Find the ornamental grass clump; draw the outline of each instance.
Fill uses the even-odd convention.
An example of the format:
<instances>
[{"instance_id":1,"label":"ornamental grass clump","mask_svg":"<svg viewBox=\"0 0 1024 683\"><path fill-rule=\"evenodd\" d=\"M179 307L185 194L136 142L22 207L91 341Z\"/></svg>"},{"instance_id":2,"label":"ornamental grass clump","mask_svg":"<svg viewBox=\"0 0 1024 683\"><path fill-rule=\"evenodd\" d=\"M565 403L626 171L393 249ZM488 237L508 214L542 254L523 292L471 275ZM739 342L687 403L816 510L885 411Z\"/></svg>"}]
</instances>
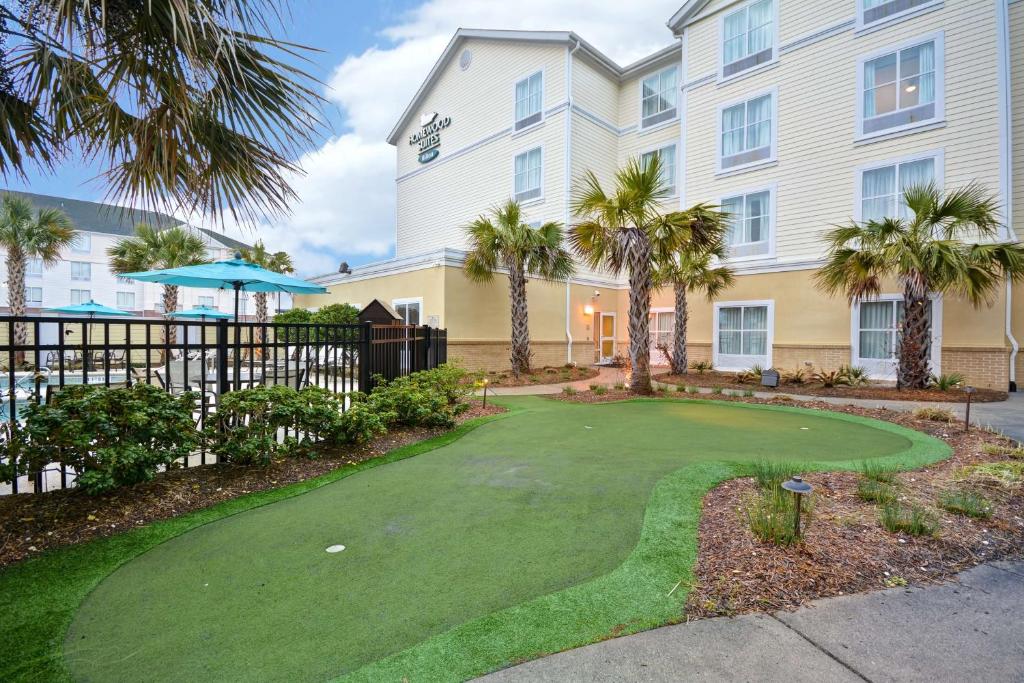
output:
<instances>
[{"instance_id":1,"label":"ornamental grass clump","mask_svg":"<svg viewBox=\"0 0 1024 683\"><path fill-rule=\"evenodd\" d=\"M799 464L785 461L769 460L761 460L753 465L753 475L760 489L765 492L773 492L780 489L781 484L802 471Z\"/></svg>"},{"instance_id":2,"label":"ornamental grass clump","mask_svg":"<svg viewBox=\"0 0 1024 683\"><path fill-rule=\"evenodd\" d=\"M860 473L866 479L878 482L891 484L895 482L897 478L897 469L893 466L884 464L871 460L866 460L860 464Z\"/></svg>"},{"instance_id":3,"label":"ornamental grass clump","mask_svg":"<svg viewBox=\"0 0 1024 683\"><path fill-rule=\"evenodd\" d=\"M887 504L897 501L897 492L895 487L889 484L871 479L860 479L857 485L857 496L862 500L869 502L881 504Z\"/></svg>"},{"instance_id":4,"label":"ornamental grass clump","mask_svg":"<svg viewBox=\"0 0 1024 683\"><path fill-rule=\"evenodd\" d=\"M932 407L921 407L913 410L913 416L919 419L932 421L949 423L956 420L956 415L951 411L947 409Z\"/></svg>"},{"instance_id":5,"label":"ornamental grass clump","mask_svg":"<svg viewBox=\"0 0 1024 683\"><path fill-rule=\"evenodd\" d=\"M880 520L883 527L892 533L904 533L914 536L933 536L939 531L939 517L933 512L918 504L904 504L897 502L890 502L883 505L880 514Z\"/></svg>"},{"instance_id":6,"label":"ornamental grass clump","mask_svg":"<svg viewBox=\"0 0 1024 683\"><path fill-rule=\"evenodd\" d=\"M748 497L744 504L743 513L751 531L759 540L781 546L787 546L799 541L800 537L796 535L794 526L795 504L794 495L778 486L771 490L761 490L758 494ZM801 508L801 525L804 530L808 529L813 516L814 501L813 496L805 496Z\"/></svg>"},{"instance_id":7,"label":"ornamental grass clump","mask_svg":"<svg viewBox=\"0 0 1024 683\"><path fill-rule=\"evenodd\" d=\"M961 489L954 489L940 492L938 499L939 506L948 511L968 517L984 519L991 517L994 511L994 506L992 502L976 491Z\"/></svg>"}]
</instances>

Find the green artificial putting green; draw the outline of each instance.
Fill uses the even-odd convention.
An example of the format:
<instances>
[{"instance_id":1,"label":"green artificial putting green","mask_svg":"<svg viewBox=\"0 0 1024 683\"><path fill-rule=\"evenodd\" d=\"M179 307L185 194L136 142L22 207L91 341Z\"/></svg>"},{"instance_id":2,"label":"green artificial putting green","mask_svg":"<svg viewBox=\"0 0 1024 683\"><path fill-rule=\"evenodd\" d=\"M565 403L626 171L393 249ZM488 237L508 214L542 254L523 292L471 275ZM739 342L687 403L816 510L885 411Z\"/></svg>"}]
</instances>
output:
<instances>
[{"instance_id":1,"label":"green artificial putting green","mask_svg":"<svg viewBox=\"0 0 1024 683\"><path fill-rule=\"evenodd\" d=\"M662 399L584 406L525 396L500 400L512 410L504 416L477 419L450 433L305 482L244 497L119 535L59 550L0 571L0 637L14 655L0 662L2 680L371 680L461 680L521 660L678 620L692 576L701 496L718 482L750 472L750 462L771 458L806 461L806 470L855 468L865 457L908 469L937 461L951 452L944 442L891 424L850 416L791 408ZM324 552L333 543L347 546L338 554Z\"/></svg>"}]
</instances>

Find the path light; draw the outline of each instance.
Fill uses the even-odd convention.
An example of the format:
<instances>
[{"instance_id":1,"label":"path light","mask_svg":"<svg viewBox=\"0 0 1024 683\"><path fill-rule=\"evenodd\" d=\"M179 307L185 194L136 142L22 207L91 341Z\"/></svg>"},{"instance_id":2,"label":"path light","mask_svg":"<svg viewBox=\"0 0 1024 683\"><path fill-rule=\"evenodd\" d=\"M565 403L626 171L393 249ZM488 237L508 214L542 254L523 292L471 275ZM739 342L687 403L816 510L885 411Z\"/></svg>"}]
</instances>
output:
<instances>
[{"instance_id":1,"label":"path light","mask_svg":"<svg viewBox=\"0 0 1024 683\"><path fill-rule=\"evenodd\" d=\"M795 497L795 511L794 530L796 538L801 536L801 530L800 526L801 522L801 500L803 496L812 492L814 488L809 484L804 482L800 476L793 476L791 479L781 484L782 488L792 492Z\"/></svg>"},{"instance_id":2,"label":"path light","mask_svg":"<svg viewBox=\"0 0 1024 683\"><path fill-rule=\"evenodd\" d=\"M487 392L489 383L489 379L485 377L482 379L483 391L483 398L482 407L486 409L487 397Z\"/></svg>"},{"instance_id":3,"label":"path light","mask_svg":"<svg viewBox=\"0 0 1024 683\"><path fill-rule=\"evenodd\" d=\"M973 386L964 386L963 392L964 391L967 397L965 416L965 432L969 432L970 426L970 414L972 397L976 390Z\"/></svg>"}]
</instances>

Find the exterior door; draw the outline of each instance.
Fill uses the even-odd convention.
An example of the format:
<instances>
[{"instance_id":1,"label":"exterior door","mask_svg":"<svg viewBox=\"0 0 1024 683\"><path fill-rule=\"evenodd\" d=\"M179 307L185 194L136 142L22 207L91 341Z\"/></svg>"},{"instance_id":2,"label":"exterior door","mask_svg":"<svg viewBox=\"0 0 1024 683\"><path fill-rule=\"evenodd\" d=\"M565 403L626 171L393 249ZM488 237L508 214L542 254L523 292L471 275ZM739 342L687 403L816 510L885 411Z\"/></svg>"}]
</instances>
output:
<instances>
[{"instance_id":1,"label":"exterior door","mask_svg":"<svg viewBox=\"0 0 1024 683\"><path fill-rule=\"evenodd\" d=\"M616 314L612 313L601 313L599 336L599 361L603 363L610 362L614 357L616 353L616 339L615 335L616 323Z\"/></svg>"},{"instance_id":2,"label":"exterior door","mask_svg":"<svg viewBox=\"0 0 1024 683\"><path fill-rule=\"evenodd\" d=\"M897 296L878 300L860 302L853 308L852 364L865 367L872 379L895 380L897 374L899 339L903 316L903 300ZM931 321L932 332L929 351L932 372L939 373L939 344L937 304L934 300L929 303L928 314Z\"/></svg>"},{"instance_id":3,"label":"exterior door","mask_svg":"<svg viewBox=\"0 0 1024 683\"><path fill-rule=\"evenodd\" d=\"M654 309L651 314L651 353L651 365L668 365L668 359L658 347L667 345L671 349L673 341L674 313L673 309Z\"/></svg>"}]
</instances>

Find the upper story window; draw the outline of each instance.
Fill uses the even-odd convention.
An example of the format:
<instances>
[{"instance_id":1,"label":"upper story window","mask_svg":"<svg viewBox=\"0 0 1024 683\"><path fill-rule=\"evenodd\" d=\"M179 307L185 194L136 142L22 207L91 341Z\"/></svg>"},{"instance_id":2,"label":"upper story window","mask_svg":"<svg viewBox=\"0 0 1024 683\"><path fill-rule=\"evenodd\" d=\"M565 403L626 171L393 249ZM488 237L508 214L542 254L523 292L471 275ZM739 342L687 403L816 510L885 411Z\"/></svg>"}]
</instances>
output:
<instances>
[{"instance_id":1,"label":"upper story window","mask_svg":"<svg viewBox=\"0 0 1024 683\"><path fill-rule=\"evenodd\" d=\"M84 233L79 232L76 236L71 245L71 250L78 253L87 253L91 252L91 235Z\"/></svg>"},{"instance_id":2,"label":"upper story window","mask_svg":"<svg viewBox=\"0 0 1024 683\"><path fill-rule=\"evenodd\" d=\"M543 89L543 72L538 72L516 83L515 92L515 130L520 130L541 121L542 115Z\"/></svg>"},{"instance_id":3,"label":"upper story window","mask_svg":"<svg viewBox=\"0 0 1024 683\"><path fill-rule=\"evenodd\" d=\"M941 33L935 37L923 40L862 59L859 71L859 114L858 131L859 137L865 138L914 128L941 120L943 112L943 42Z\"/></svg>"},{"instance_id":4,"label":"upper story window","mask_svg":"<svg viewBox=\"0 0 1024 683\"><path fill-rule=\"evenodd\" d=\"M71 280L83 280L87 281L91 279L91 263L85 262L71 261Z\"/></svg>"},{"instance_id":5,"label":"upper story window","mask_svg":"<svg viewBox=\"0 0 1024 683\"><path fill-rule=\"evenodd\" d=\"M542 197L542 150L538 147L516 156L514 162L514 200L521 201L536 199Z\"/></svg>"},{"instance_id":6,"label":"upper story window","mask_svg":"<svg viewBox=\"0 0 1024 683\"><path fill-rule=\"evenodd\" d=\"M215 307L215 302L213 296L197 296L196 302L198 306L203 306L212 308Z\"/></svg>"},{"instance_id":7,"label":"upper story window","mask_svg":"<svg viewBox=\"0 0 1024 683\"><path fill-rule=\"evenodd\" d=\"M41 258L34 257L26 259L26 276L39 277L43 275L43 262Z\"/></svg>"},{"instance_id":8,"label":"upper story window","mask_svg":"<svg viewBox=\"0 0 1024 683\"><path fill-rule=\"evenodd\" d=\"M720 118L721 140L719 154L719 171L730 171L760 163L773 161L775 157L775 93L768 93L722 108Z\"/></svg>"},{"instance_id":9,"label":"upper story window","mask_svg":"<svg viewBox=\"0 0 1024 683\"><path fill-rule=\"evenodd\" d=\"M42 305L43 293L42 287L25 287L25 303L27 306L38 307Z\"/></svg>"},{"instance_id":10,"label":"upper story window","mask_svg":"<svg viewBox=\"0 0 1024 683\"><path fill-rule=\"evenodd\" d=\"M117 292L117 308L124 310L135 310L135 292Z\"/></svg>"},{"instance_id":11,"label":"upper story window","mask_svg":"<svg viewBox=\"0 0 1024 683\"><path fill-rule=\"evenodd\" d=\"M670 189L670 194L674 196L677 192L676 181L676 145L672 144L657 149L646 152L641 155L641 163L645 169L652 158L657 155L659 159L661 167L661 175L663 183Z\"/></svg>"},{"instance_id":12,"label":"upper story window","mask_svg":"<svg viewBox=\"0 0 1024 683\"><path fill-rule=\"evenodd\" d=\"M721 210L728 215L729 230L727 240L731 259L768 255L771 251L772 213L772 191L767 189L760 191L727 197L721 201Z\"/></svg>"},{"instance_id":13,"label":"upper story window","mask_svg":"<svg viewBox=\"0 0 1024 683\"><path fill-rule=\"evenodd\" d=\"M858 0L858 23L862 28L896 19L900 17L928 7L940 4L943 0Z\"/></svg>"},{"instance_id":14,"label":"upper story window","mask_svg":"<svg viewBox=\"0 0 1024 683\"><path fill-rule=\"evenodd\" d=\"M774 60L775 56L775 15L774 0L756 0L722 17L722 63L721 78L727 78Z\"/></svg>"},{"instance_id":15,"label":"upper story window","mask_svg":"<svg viewBox=\"0 0 1024 683\"><path fill-rule=\"evenodd\" d=\"M76 305L88 303L92 299L90 290L74 289L70 289L70 302L72 305Z\"/></svg>"},{"instance_id":16,"label":"upper story window","mask_svg":"<svg viewBox=\"0 0 1024 683\"><path fill-rule=\"evenodd\" d=\"M641 128L645 128L674 119L677 115L678 73L678 66L672 66L645 78L641 82Z\"/></svg>"},{"instance_id":17,"label":"upper story window","mask_svg":"<svg viewBox=\"0 0 1024 683\"><path fill-rule=\"evenodd\" d=\"M910 218L910 212L904 200L904 191L908 188L937 182L937 159L933 156L883 165L862 170L860 176L860 220L865 222L874 220L878 221L888 218Z\"/></svg>"}]
</instances>

